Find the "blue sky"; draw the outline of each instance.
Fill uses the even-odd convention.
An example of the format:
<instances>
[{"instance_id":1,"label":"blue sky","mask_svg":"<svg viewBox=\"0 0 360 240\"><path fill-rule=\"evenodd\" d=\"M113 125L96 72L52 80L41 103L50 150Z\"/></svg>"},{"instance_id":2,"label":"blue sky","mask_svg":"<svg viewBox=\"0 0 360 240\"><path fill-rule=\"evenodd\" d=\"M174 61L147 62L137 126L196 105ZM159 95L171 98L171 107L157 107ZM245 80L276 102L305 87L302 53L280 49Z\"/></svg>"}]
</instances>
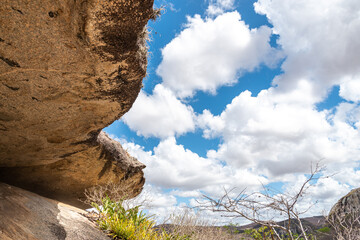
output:
<instances>
[{"instance_id":1,"label":"blue sky","mask_svg":"<svg viewBox=\"0 0 360 240\"><path fill-rule=\"evenodd\" d=\"M343 195L360 183L359 159L360 153L360 41L357 41L360 30L360 2L353 0L301 1L261 0L257 1L241 0L183 0L173 1L157 0L154 5L165 8L158 21L148 23L150 32L148 73L143 82L144 86L132 109L121 119L105 129L107 133L118 139L131 154L147 165L145 172L146 183L145 191L158 200L152 212L162 216L185 204L193 206L202 193L217 197L224 188L237 187L257 191L264 184L281 187L281 191L287 191L300 184L310 169L311 164L320 161L328 168L324 174L337 173L333 177L321 180L309 191L307 202L318 201L318 207L307 214L318 215L323 210L327 210Z\"/></svg>"}]
</instances>

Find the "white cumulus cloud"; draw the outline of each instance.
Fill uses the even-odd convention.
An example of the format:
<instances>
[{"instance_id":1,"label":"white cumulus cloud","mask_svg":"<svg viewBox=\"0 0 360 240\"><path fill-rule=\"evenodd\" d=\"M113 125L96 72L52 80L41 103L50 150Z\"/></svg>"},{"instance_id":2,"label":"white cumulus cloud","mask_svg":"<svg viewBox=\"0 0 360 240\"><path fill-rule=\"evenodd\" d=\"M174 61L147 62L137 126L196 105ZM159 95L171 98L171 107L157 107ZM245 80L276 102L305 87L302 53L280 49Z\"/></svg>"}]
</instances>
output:
<instances>
[{"instance_id":1,"label":"white cumulus cloud","mask_svg":"<svg viewBox=\"0 0 360 240\"><path fill-rule=\"evenodd\" d=\"M340 90L339 95L343 98L349 101L358 102L360 102L360 75L357 76L349 78L344 78L342 83L340 85Z\"/></svg>"},{"instance_id":2,"label":"white cumulus cloud","mask_svg":"<svg viewBox=\"0 0 360 240\"><path fill-rule=\"evenodd\" d=\"M142 91L140 93L134 104L128 113L125 114L122 119L132 130L137 132L137 134L147 137L152 136L163 138L176 135L180 135L195 129L194 116L193 110L191 107L184 104L174 96L173 92L160 84L155 86L152 95L149 95Z\"/></svg>"},{"instance_id":3,"label":"white cumulus cloud","mask_svg":"<svg viewBox=\"0 0 360 240\"><path fill-rule=\"evenodd\" d=\"M214 19L202 19L198 14L193 17L188 17L188 22L185 29L167 45L162 50L163 59L157 70L157 74L161 76L165 86L172 90L175 94L181 98L190 97L198 90L214 93L219 86L228 85L235 83L240 75L244 72L253 70L262 63L270 65L275 63L279 58L280 54L270 46L269 41L271 33L271 29L267 26L263 26L257 29L251 29L242 21L239 13L235 11L223 14Z\"/></svg>"},{"instance_id":4,"label":"white cumulus cloud","mask_svg":"<svg viewBox=\"0 0 360 240\"><path fill-rule=\"evenodd\" d=\"M213 194L218 194L223 192L223 187L229 188L234 187L241 189L245 187L256 187L269 181L265 178L255 173L249 169L237 169L226 166L217 160L200 157L195 153L177 144L175 138L171 137L161 141L157 147L155 147L153 152L145 152L143 148L136 144L123 141L124 148L128 150L131 155L137 158L147 166L144 170L146 179L152 184L167 189L180 189L185 192L181 195L192 194L197 194L193 191L204 191ZM176 195L180 196L179 191Z\"/></svg>"},{"instance_id":5,"label":"white cumulus cloud","mask_svg":"<svg viewBox=\"0 0 360 240\"><path fill-rule=\"evenodd\" d=\"M351 162L360 160L359 156L360 152L358 146L360 139L360 135L358 127L360 118L358 105L345 103L339 106L334 113L326 111L320 112L310 106L283 102L273 97L271 91L264 90L256 97L252 97L250 91L245 91L235 98L219 116L213 116L208 110L198 117L199 126L203 127L205 137L221 137L223 141L219 148L208 152L208 156L226 162L236 168L256 168L267 176L274 177L292 173L306 172L311 164L321 160L326 164Z\"/></svg>"},{"instance_id":6,"label":"white cumulus cloud","mask_svg":"<svg viewBox=\"0 0 360 240\"><path fill-rule=\"evenodd\" d=\"M206 13L210 16L216 16L224 13L225 11L233 9L235 0L210 0L210 3L206 11Z\"/></svg>"},{"instance_id":7,"label":"white cumulus cloud","mask_svg":"<svg viewBox=\"0 0 360 240\"><path fill-rule=\"evenodd\" d=\"M282 66L284 74L276 78L274 84L278 84L277 90L282 91L288 91L296 88L297 82L305 79L313 85L313 93L318 97L313 101L320 101L326 94L329 88L335 85L343 84L343 92L348 90L346 78L347 79L360 75L360 41L356 40L360 31L360 1L356 0L321 0L317 1L307 0L292 0L288 1L278 0L260 0L254 4L256 12L265 15L272 24L274 33L279 34L278 43L282 48L287 57ZM358 93L351 92L351 98L358 98ZM357 83L350 83L358 87Z\"/></svg>"},{"instance_id":8,"label":"white cumulus cloud","mask_svg":"<svg viewBox=\"0 0 360 240\"><path fill-rule=\"evenodd\" d=\"M359 165L360 157L360 60L360 41L357 41L360 30L360 1L356 0L259 0L254 4L256 12L266 15L273 28L265 26L250 30L237 12L225 12L233 9L234 0L212 0L207 10L208 18L203 19L198 15L188 18L186 28L162 50L163 59L157 70L157 74L162 77L163 83L156 86L152 95L141 92L134 106L124 118L125 123L141 136L153 136L161 138L160 144L151 151L146 152L143 147L129 142L123 142L124 147L134 156L147 165L145 176L148 182L160 188L171 189L170 193L157 195L165 207L158 210L163 213L176 208L176 197L199 197L203 192L215 196L223 193L223 188L250 186L250 191L270 182L286 182L285 188L291 189L302 184L311 165L321 160L327 167L326 173L333 177L319 180L299 207L305 209L318 198L320 206L307 213L318 216L320 208L328 209L343 195L358 184L360 177ZM274 78L273 87L262 91L255 97L248 90L238 94L220 115L213 115L209 109L196 116L192 108L178 99L191 98L198 90L213 93L221 86L234 84L243 73L252 71L262 64L272 66L283 56L287 56L282 65L282 74ZM176 143L176 136L195 130L197 126L203 130L203 138L221 138L219 148L209 150L204 158ZM318 111L315 104L323 100L334 85L340 86L340 96L349 102L340 104L329 110ZM268 42L273 33L279 35L277 42L282 51L272 48Z\"/></svg>"}]
</instances>

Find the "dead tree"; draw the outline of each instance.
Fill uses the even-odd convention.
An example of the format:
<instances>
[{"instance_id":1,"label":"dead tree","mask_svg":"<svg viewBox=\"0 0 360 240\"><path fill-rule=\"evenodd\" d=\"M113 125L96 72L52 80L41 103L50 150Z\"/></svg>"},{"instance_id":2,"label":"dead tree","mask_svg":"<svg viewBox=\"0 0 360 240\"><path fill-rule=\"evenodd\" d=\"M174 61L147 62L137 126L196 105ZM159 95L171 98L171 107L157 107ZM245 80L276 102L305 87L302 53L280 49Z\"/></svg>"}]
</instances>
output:
<instances>
[{"instance_id":1,"label":"dead tree","mask_svg":"<svg viewBox=\"0 0 360 240\"><path fill-rule=\"evenodd\" d=\"M359 240L360 238L360 212L358 211L350 211L346 212L332 211L326 218L327 221L334 230L335 231L336 239L339 240Z\"/></svg>"},{"instance_id":2,"label":"dead tree","mask_svg":"<svg viewBox=\"0 0 360 240\"><path fill-rule=\"evenodd\" d=\"M242 217L254 223L267 227L270 231L272 239L282 239L281 232L286 234L287 239L295 240L303 238L301 239L309 240L307 232L300 218L300 216L309 210L313 205L302 211L299 211L296 206L304 197L308 188L312 185L312 181L319 179L319 175L325 169L318 164L316 164L314 168L312 166L310 175L296 192L295 194L277 193L270 189L264 187L264 191L260 192L255 192L250 194L246 193L245 189L240 192L236 197L232 197L234 190L226 191L222 197L218 199L215 199L204 195L206 201L200 204L200 208L210 210L217 212L227 213L226 217ZM295 237L291 227L293 222L297 223L302 233ZM286 220L284 225L280 224L275 221L275 217L280 215L285 216Z\"/></svg>"}]
</instances>

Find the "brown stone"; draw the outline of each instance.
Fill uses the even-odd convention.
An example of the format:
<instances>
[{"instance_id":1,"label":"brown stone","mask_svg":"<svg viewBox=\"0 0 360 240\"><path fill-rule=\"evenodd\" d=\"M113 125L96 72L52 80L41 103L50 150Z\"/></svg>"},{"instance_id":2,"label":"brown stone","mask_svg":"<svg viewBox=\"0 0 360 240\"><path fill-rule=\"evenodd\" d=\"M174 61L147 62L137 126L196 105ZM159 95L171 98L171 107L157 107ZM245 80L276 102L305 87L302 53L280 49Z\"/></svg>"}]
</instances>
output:
<instances>
[{"instance_id":1,"label":"brown stone","mask_svg":"<svg viewBox=\"0 0 360 240\"><path fill-rule=\"evenodd\" d=\"M0 183L0 239L5 240L47 240L56 239L63 240L67 239L72 240L110 240L96 225L88 220L84 215L84 211L56 201L42 197L36 194L6 184Z\"/></svg>"},{"instance_id":2,"label":"brown stone","mask_svg":"<svg viewBox=\"0 0 360 240\"><path fill-rule=\"evenodd\" d=\"M359 219L360 217L360 188L358 188L350 191L350 192L340 199L337 202L332 208L329 214L329 218L340 219L345 219L349 216L352 215L352 217Z\"/></svg>"},{"instance_id":3,"label":"brown stone","mask_svg":"<svg viewBox=\"0 0 360 240\"><path fill-rule=\"evenodd\" d=\"M0 180L57 199L80 206L76 199L83 196L84 190L97 184L115 183L122 180L132 188L130 195L136 195L141 191L144 181L142 170L145 166L124 152L121 146L99 132L120 117L130 109L140 90L146 71L146 25L149 19L154 17L153 0L2 0L0 7Z\"/></svg>"}]
</instances>

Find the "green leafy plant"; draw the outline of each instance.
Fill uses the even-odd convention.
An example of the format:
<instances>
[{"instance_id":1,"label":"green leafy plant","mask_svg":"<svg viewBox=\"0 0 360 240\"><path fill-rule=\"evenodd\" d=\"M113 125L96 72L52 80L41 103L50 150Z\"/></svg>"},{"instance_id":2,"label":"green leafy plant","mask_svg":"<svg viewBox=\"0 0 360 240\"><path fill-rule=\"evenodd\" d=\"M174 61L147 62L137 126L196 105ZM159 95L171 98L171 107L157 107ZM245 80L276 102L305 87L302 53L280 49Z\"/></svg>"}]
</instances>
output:
<instances>
[{"instance_id":1,"label":"green leafy plant","mask_svg":"<svg viewBox=\"0 0 360 240\"><path fill-rule=\"evenodd\" d=\"M305 238L296 233L292 234L292 236L291 237L286 235L287 234L283 234L280 238L276 236L272 230L265 226L264 226L257 229L245 229L244 232L245 234L253 239L258 240L271 240L275 239L288 240L292 239L301 240L305 240L305 239ZM307 238L306 239L314 240L317 239L311 234L307 234L306 236Z\"/></svg>"},{"instance_id":2,"label":"green leafy plant","mask_svg":"<svg viewBox=\"0 0 360 240\"><path fill-rule=\"evenodd\" d=\"M230 234L239 234L240 232L237 228L239 225L238 224L230 223L229 224L224 226L223 228Z\"/></svg>"},{"instance_id":3,"label":"green leafy plant","mask_svg":"<svg viewBox=\"0 0 360 240\"><path fill-rule=\"evenodd\" d=\"M332 230L328 227L324 227L317 230L318 231L322 233L328 233Z\"/></svg>"},{"instance_id":4,"label":"green leafy plant","mask_svg":"<svg viewBox=\"0 0 360 240\"><path fill-rule=\"evenodd\" d=\"M256 240L262 240L273 239L273 233L268 227L264 226L257 229L246 229L244 230L245 234L246 234Z\"/></svg>"},{"instance_id":5,"label":"green leafy plant","mask_svg":"<svg viewBox=\"0 0 360 240\"><path fill-rule=\"evenodd\" d=\"M175 236L164 232L159 232L154 229L155 221L140 210L140 206L136 206L128 209L124 208L122 200L115 202L111 200L108 196L107 196L102 199L101 205L92 202L92 206L98 210L99 216L97 221L101 229L108 232L114 238L125 240L136 240L140 239L147 240L156 240L160 239L169 240L179 240L186 239L179 236Z\"/></svg>"}]
</instances>

